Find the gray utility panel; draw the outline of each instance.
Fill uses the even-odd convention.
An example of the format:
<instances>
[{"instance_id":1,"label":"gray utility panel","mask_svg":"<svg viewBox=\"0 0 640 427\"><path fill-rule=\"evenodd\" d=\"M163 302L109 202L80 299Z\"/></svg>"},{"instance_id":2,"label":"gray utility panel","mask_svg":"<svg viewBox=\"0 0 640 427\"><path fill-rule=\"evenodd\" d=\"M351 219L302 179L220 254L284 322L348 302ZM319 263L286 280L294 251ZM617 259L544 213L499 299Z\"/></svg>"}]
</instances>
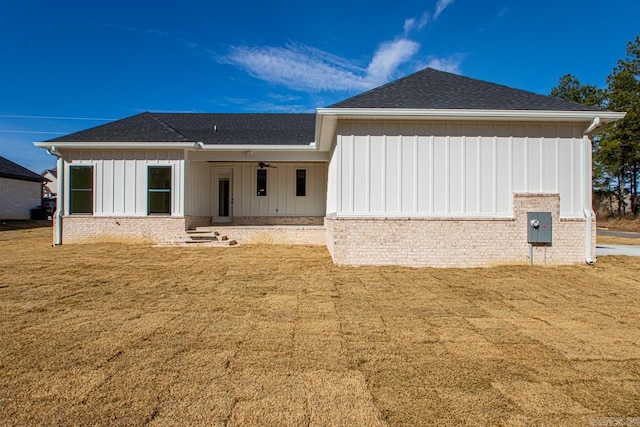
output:
<instances>
[{"instance_id":1,"label":"gray utility panel","mask_svg":"<svg viewBox=\"0 0 640 427\"><path fill-rule=\"evenodd\" d=\"M552 245L552 216L551 212L528 212L527 215L528 237L528 243L535 245Z\"/></svg>"}]
</instances>

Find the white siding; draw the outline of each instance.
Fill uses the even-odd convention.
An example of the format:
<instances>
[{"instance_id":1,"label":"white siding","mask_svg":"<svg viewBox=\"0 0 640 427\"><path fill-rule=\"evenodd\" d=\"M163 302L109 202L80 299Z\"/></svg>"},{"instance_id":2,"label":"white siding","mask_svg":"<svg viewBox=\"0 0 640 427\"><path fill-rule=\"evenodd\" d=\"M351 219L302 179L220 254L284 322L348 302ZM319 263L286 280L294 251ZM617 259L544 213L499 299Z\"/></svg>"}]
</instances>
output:
<instances>
[{"instance_id":1,"label":"white siding","mask_svg":"<svg viewBox=\"0 0 640 427\"><path fill-rule=\"evenodd\" d=\"M184 200L183 195L184 169L183 150L74 150L64 154L65 162L65 173L68 177L69 166L80 165L93 165L94 181L94 215L98 216L103 215L138 216L147 215L147 172L148 166L168 165L172 167L172 216L182 216L184 212ZM69 195L69 180L65 179L65 194ZM68 204L69 198L65 196L65 213L68 213Z\"/></svg>"},{"instance_id":2,"label":"white siding","mask_svg":"<svg viewBox=\"0 0 640 427\"><path fill-rule=\"evenodd\" d=\"M330 162L328 166L327 189L326 202L326 212L329 214L335 214L337 211L337 203L338 195L337 197L338 169L337 150L334 149L331 154L331 158Z\"/></svg>"},{"instance_id":3,"label":"white siding","mask_svg":"<svg viewBox=\"0 0 640 427\"><path fill-rule=\"evenodd\" d=\"M325 214L327 189L327 163L282 163L272 162L273 168L267 168L267 196L257 196L256 177L258 167L255 162L245 163L213 164L213 168L218 167L232 170L233 216L321 216ZM306 169L306 196L296 196L296 169Z\"/></svg>"},{"instance_id":4,"label":"white siding","mask_svg":"<svg viewBox=\"0 0 640 427\"><path fill-rule=\"evenodd\" d=\"M57 177L52 174L52 173L48 171L43 175L46 179L50 180L44 184L44 185L51 194L56 195L58 191L57 186Z\"/></svg>"},{"instance_id":5,"label":"white siding","mask_svg":"<svg viewBox=\"0 0 640 427\"><path fill-rule=\"evenodd\" d=\"M212 199L214 192L214 188L212 185L212 168L211 163L200 161L188 161L185 167L185 214L193 216L213 216L213 210Z\"/></svg>"},{"instance_id":6,"label":"white siding","mask_svg":"<svg viewBox=\"0 0 640 427\"><path fill-rule=\"evenodd\" d=\"M354 121L339 123L336 146L329 168L330 189L328 193L327 212L341 215L438 216L473 216L508 217L512 215L512 193L560 193L561 217L581 217L585 191L583 141L581 131L586 125L531 123L514 123L376 122Z\"/></svg>"},{"instance_id":7,"label":"white siding","mask_svg":"<svg viewBox=\"0 0 640 427\"><path fill-rule=\"evenodd\" d=\"M41 191L42 183L0 177L0 219L30 219L30 209L35 208L41 205Z\"/></svg>"}]
</instances>

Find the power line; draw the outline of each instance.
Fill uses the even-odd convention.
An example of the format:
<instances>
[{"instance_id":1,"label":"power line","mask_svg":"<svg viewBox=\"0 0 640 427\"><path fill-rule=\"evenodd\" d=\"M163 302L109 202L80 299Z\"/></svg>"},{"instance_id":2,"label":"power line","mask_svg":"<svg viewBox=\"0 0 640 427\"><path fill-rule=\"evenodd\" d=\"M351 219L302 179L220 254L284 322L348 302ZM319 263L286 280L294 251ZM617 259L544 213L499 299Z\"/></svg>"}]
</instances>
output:
<instances>
[{"instance_id":1,"label":"power line","mask_svg":"<svg viewBox=\"0 0 640 427\"><path fill-rule=\"evenodd\" d=\"M0 118L13 118L36 119L45 119L68 120L77 120L100 121L112 121L118 119L106 118L99 118L77 117L50 116L43 116L21 115L12 115L0 114Z\"/></svg>"},{"instance_id":2,"label":"power line","mask_svg":"<svg viewBox=\"0 0 640 427\"><path fill-rule=\"evenodd\" d=\"M18 130L0 130L0 132L7 133L14 133L35 134L54 134L65 135L69 133L62 132L56 132L38 131Z\"/></svg>"}]
</instances>

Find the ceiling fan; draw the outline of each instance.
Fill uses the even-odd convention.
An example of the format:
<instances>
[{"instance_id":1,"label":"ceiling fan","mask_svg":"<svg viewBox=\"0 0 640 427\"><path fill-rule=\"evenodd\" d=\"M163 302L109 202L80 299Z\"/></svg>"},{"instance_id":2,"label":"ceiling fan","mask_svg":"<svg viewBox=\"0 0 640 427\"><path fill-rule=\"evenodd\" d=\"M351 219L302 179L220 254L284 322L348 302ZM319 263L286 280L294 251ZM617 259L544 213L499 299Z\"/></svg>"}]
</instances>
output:
<instances>
[{"instance_id":1,"label":"ceiling fan","mask_svg":"<svg viewBox=\"0 0 640 427\"><path fill-rule=\"evenodd\" d=\"M258 165L260 169L269 168L275 168L277 167L272 165L261 161L261 162L258 163Z\"/></svg>"}]
</instances>

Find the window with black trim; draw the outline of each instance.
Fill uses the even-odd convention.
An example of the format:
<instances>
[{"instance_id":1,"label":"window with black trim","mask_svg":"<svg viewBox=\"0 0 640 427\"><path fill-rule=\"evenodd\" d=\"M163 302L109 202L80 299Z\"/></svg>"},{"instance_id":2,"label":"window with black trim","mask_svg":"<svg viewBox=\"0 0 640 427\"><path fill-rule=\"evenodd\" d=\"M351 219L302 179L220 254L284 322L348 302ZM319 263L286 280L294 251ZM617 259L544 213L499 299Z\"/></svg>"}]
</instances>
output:
<instances>
[{"instance_id":1,"label":"window with black trim","mask_svg":"<svg viewBox=\"0 0 640 427\"><path fill-rule=\"evenodd\" d=\"M257 169L257 179L256 183L257 187L257 196L267 196L267 170L265 169Z\"/></svg>"},{"instance_id":2,"label":"window with black trim","mask_svg":"<svg viewBox=\"0 0 640 427\"><path fill-rule=\"evenodd\" d=\"M171 214L171 166L148 166L148 214Z\"/></svg>"},{"instance_id":3,"label":"window with black trim","mask_svg":"<svg viewBox=\"0 0 640 427\"><path fill-rule=\"evenodd\" d=\"M70 166L70 197L69 206L70 214L93 214L93 166Z\"/></svg>"},{"instance_id":4,"label":"window with black trim","mask_svg":"<svg viewBox=\"0 0 640 427\"><path fill-rule=\"evenodd\" d=\"M297 169L296 172L296 196L300 197L302 196L306 196L306 169Z\"/></svg>"}]
</instances>

